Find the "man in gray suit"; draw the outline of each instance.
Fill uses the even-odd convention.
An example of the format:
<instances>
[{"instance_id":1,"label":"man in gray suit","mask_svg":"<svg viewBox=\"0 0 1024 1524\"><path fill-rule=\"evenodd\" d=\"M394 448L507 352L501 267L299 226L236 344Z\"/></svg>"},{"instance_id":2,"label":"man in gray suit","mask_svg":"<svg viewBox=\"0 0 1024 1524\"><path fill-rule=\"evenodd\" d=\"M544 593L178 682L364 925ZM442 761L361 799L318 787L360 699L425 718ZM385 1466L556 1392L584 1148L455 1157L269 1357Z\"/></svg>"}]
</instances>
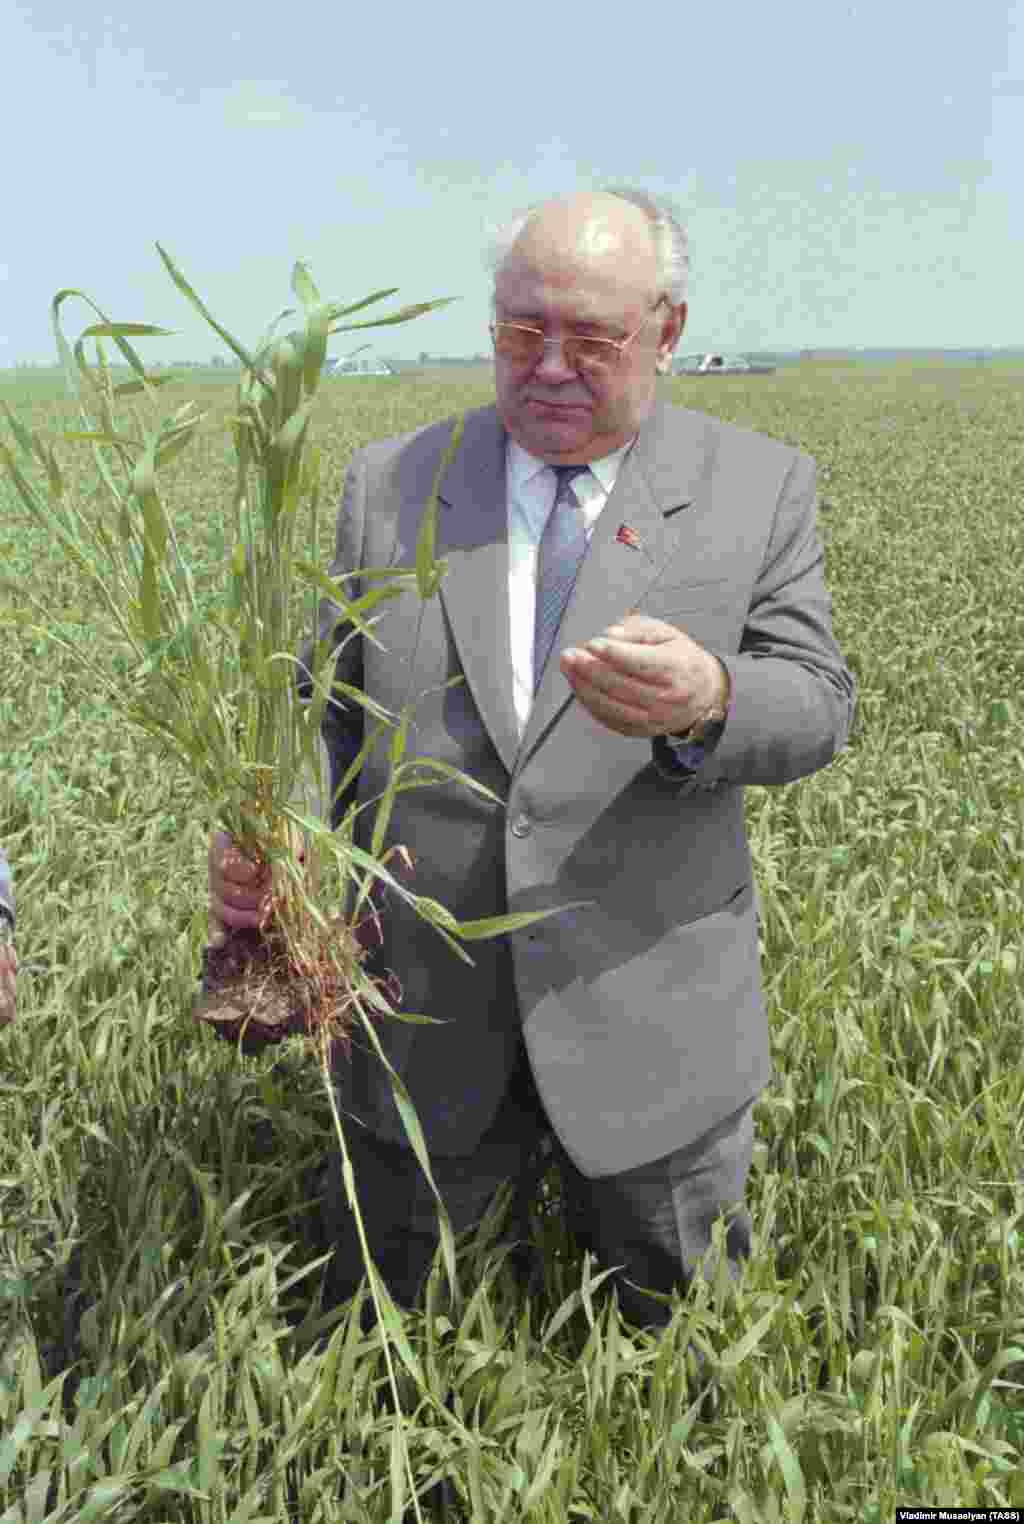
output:
<instances>
[{"instance_id":1,"label":"man in gray suit","mask_svg":"<svg viewBox=\"0 0 1024 1524\"><path fill-rule=\"evenodd\" d=\"M618 1271L619 1304L634 1323L665 1326L671 1289L683 1288L710 1244L715 1217L736 1208L725 1240L731 1263L749 1250L750 1222L742 1203L753 1143L752 1104L772 1074L758 954L757 894L744 824L744 785L781 785L825 767L848 740L855 686L834 639L818 531L814 461L792 447L655 399L656 373L666 371L685 322L686 234L667 206L629 188L544 202L508 229L493 258L497 403L468 414L461 449L441 484L437 544L449 571L423 614L414 590L385 605L375 644L354 637L338 656L336 675L396 713L412 693L424 692L409 750L467 771L506 801L501 809L454 783L399 794L387 838L414 853L414 888L467 919L589 901L501 939L472 945L470 968L401 902L388 907L379 964L398 973L405 1009L443 1018L446 1026L381 1025L380 1040L411 1094L455 1233L478 1222L503 1179L524 1180L540 1146L553 1146L576 1239ZM433 1198L406 1139L383 1066L358 1044L336 1074L340 1104L366 1125L349 1128L371 1250L396 1299L412 1304L438 1242ZM348 470L331 573L412 563L421 516L452 420L358 450ZM265 885L224 864L224 837L210 843L211 914L226 925L254 925ZM333 1173L336 1294L352 1295L363 1269L338 1169ZM362 740L362 709L336 702L324 717L333 793ZM381 795L389 772L386 750L374 754L331 816ZM342 639L338 608L324 601L318 635ZM355 840L368 845L374 809L360 815Z\"/></svg>"}]
</instances>

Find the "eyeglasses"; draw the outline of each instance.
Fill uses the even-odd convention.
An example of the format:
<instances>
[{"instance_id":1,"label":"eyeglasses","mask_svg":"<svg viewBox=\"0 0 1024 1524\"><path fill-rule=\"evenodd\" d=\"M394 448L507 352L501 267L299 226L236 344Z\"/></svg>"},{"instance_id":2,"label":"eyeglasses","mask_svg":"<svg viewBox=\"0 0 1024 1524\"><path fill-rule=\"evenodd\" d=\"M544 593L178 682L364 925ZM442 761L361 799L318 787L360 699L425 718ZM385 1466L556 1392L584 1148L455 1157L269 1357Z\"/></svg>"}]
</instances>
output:
<instances>
[{"instance_id":1,"label":"eyeglasses","mask_svg":"<svg viewBox=\"0 0 1024 1524\"><path fill-rule=\"evenodd\" d=\"M508 322L491 323L490 328L495 353L517 365L534 366L539 362L547 346L562 343L567 366L577 371L607 371L617 367L625 350L666 300L664 294L652 308L642 324L624 340L618 341L592 336L572 334L561 340L546 336L542 331L531 326Z\"/></svg>"}]
</instances>

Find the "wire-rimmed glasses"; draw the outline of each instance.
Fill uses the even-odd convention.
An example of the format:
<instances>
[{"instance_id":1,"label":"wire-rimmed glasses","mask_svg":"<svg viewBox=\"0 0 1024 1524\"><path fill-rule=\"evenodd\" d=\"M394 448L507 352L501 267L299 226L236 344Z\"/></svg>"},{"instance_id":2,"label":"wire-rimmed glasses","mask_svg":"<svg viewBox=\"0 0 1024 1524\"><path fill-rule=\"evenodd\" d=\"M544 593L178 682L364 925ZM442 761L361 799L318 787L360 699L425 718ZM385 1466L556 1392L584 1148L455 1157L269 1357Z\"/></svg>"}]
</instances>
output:
<instances>
[{"instance_id":1,"label":"wire-rimmed glasses","mask_svg":"<svg viewBox=\"0 0 1024 1524\"><path fill-rule=\"evenodd\" d=\"M517 366L532 367L538 363L547 345L562 343L567 366L577 371L606 371L617 367L625 350L666 300L663 294L650 310L641 325L623 340L615 340L594 336L571 334L561 339L546 336L543 331L529 325L504 321L491 323L490 332L496 353Z\"/></svg>"}]
</instances>

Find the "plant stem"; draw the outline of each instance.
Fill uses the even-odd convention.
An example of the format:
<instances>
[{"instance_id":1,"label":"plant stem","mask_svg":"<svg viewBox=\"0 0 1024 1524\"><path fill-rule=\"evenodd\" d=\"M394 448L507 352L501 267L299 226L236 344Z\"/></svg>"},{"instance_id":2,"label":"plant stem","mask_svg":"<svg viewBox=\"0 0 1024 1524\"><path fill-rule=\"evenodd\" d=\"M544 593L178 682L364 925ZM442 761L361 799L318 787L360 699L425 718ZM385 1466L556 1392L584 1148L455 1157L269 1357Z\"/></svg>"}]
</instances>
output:
<instances>
[{"instance_id":1,"label":"plant stem","mask_svg":"<svg viewBox=\"0 0 1024 1524\"><path fill-rule=\"evenodd\" d=\"M371 1257L357 1195L354 1172L347 1148L331 1077L329 1029L324 1025L318 1034L317 1051L320 1071L342 1157L342 1171L347 1197L354 1217L378 1325L382 1333L382 1346L395 1408L402 1456L417 1520L422 1524L422 1517L417 1496L407 1447L403 1415L385 1322L378 1294L378 1272Z\"/></svg>"}]
</instances>

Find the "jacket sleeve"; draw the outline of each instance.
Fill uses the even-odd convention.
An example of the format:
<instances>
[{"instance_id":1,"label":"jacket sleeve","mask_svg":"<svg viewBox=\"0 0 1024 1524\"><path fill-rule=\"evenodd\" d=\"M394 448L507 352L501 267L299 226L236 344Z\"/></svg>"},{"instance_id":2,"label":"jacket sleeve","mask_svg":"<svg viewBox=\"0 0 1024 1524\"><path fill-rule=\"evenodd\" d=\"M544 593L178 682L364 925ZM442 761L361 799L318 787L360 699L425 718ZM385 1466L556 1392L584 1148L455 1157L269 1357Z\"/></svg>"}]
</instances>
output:
<instances>
[{"instance_id":1,"label":"jacket sleeve","mask_svg":"<svg viewBox=\"0 0 1024 1524\"><path fill-rule=\"evenodd\" d=\"M727 669L733 685L728 718L719 741L694 773L673 766L673 756L665 744L653 743L655 765L662 776L682 783L684 792L727 784L782 785L826 767L848 742L855 710L856 684L833 635L831 598L824 577L824 552L817 526L816 464L810 457L798 452L780 494L763 563L752 594L738 653L712 651Z\"/></svg>"},{"instance_id":2,"label":"jacket sleeve","mask_svg":"<svg viewBox=\"0 0 1024 1524\"><path fill-rule=\"evenodd\" d=\"M2 912L6 911L9 915L12 924L16 921L13 879L8 859L2 847L0 847L0 919L4 919Z\"/></svg>"},{"instance_id":3,"label":"jacket sleeve","mask_svg":"<svg viewBox=\"0 0 1024 1524\"><path fill-rule=\"evenodd\" d=\"M325 596L319 603L317 635L304 642L299 658L298 690L301 698L311 700L313 689L311 672L315 640L330 642L328 649L336 653L333 670L332 692L336 695L326 705L320 730L328 762L332 830L338 828L358 790L358 776L350 785L342 797L335 799L336 790L364 740L364 711L358 703L346 698L336 685L341 682L362 689L363 679L362 638L345 619L339 605ZM347 473L337 521L335 555L327 574L333 579L361 568L363 561L363 534L366 487L365 469L361 452L354 456ZM351 578L343 585L346 597L354 601L363 591L358 578ZM330 658L320 671L320 682L327 683L331 672Z\"/></svg>"}]
</instances>

